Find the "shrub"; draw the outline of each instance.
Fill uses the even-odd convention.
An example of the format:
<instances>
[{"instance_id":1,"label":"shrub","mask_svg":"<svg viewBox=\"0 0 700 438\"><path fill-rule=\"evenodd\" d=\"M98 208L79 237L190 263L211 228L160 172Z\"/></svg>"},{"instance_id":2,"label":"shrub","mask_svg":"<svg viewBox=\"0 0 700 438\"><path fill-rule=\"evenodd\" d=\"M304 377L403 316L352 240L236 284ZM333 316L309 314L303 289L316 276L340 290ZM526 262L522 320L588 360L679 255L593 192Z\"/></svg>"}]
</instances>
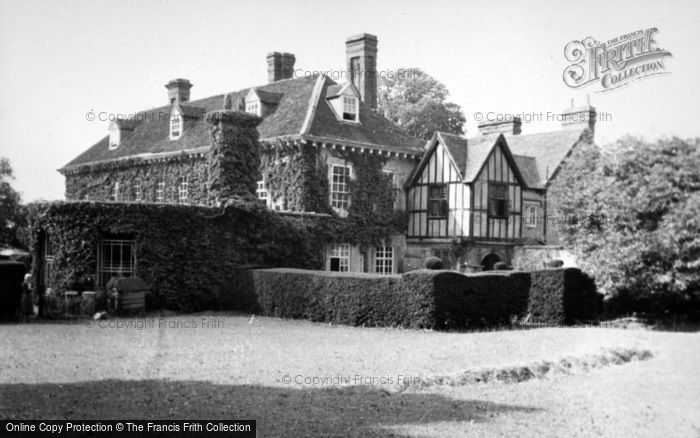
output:
<instances>
[{"instance_id":1,"label":"shrub","mask_svg":"<svg viewBox=\"0 0 700 438\"><path fill-rule=\"evenodd\" d=\"M4 260L0 260L0 318L5 318L7 319L15 317L20 305L22 293L22 284L25 272L25 268L22 263Z\"/></svg>"},{"instance_id":2,"label":"shrub","mask_svg":"<svg viewBox=\"0 0 700 438\"><path fill-rule=\"evenodd\" d=\"M468 304L467 295L463 289L463 283L464 275L451 271L441 271L428 269L412 271L403 275L401 281L401 287L405 301L409 301L417 307L413 314L417 326L423 328L441 329L465 327L464 311Z\"/></svg>"},{"instance_id":3,"label":"shrub","mask_svg":"<svg viewBox=\"0 0 700 438\"><path fill-rule=\"evenodd\" d=\"M399 326L413 328L448 329L509 324L513 316L521 316L527 308L527 295L529 288L529 275L523 272L478 274L468 276L450 271L422 270L412 271L401 276L381 276L372 274L342 273L288 269L252 270L253 283L259 311L265 315L353 325L384 326Z\"/></svg>"},{"instance_id":4,"label":"shrub","mask_svg":"<svg viewBox=\"0 0 700 438\"><path fill-rule=\"evenodd\" d=\"M240 288L231 296L234 301L244 302L264 315L352 325L385 326L399 326L411 328L452 329L508 325L530 314L534 322L558 325L584 319L594 319L601 311L601 295L596 293L593 279L574 268L525 272L490 272L464 275L452 271L424 270L412 271L401 276L381 276L373 274L345 273L283 269L242 271L236 283L242 285L247 282L253 290L249 291Z\"/></svg>"},{"instance_id":5,"label":"shrub","mask_svg":"<svg viewBox=\"0 0 700 438\"><path fill-rule=\"evenodd\" d=\"M558 259L554 259L547 262L547 267L550 268L561 268L564 264L562 260Z\"/></svg>"},{"instance_id":6,"label":"shrub","mask_svg":"<svg viewBox=\"0 0 700 438\"><path fill-rule=\"evenodd\" d=\"M495 272L491 271L466 275L470 297L469 305L465 310L466 326L480 327L510 324L513 319L517 319L526 311L529 287L529 274L521 272Z\"/></svg>"},{"instance_id":7,"label":"shrub","mask_svg":"<svg viewBox=\"0 0 700 438\"><path fill-rule=\"evenodd\" d=\"M496 262L494 265L494 270L512 270L512 267L505 262Z\"/></svg>"},{"instance_id":8,"label":"shrub","mask_svg":"<svg viewBox=\"0 0 700 438\"><path fill-rule=\"evenodd\" d=\"M260 312L264 315L353 325L422 327L427 318L422 317L422 302L405 296L402 292L399 276L387 276L371 274L345 273L291 269L252 270L253 284Z\"/></svg>"},{"instance_id":9,"label":"shrub","mask_svg":"<svg viewBox=\"0 0 700 438\"><path fill-rule=\"evenodd\" d=\"M443 269L444 263L440 258L436 257L428 257L425 261L425 268L431 270L439 270Z\"/></svg>"},{"instance_id":10,"label":"shrub","mask_svg":"<svg viewBox=\"0 0 700 438\"><path fill-rule=\"evenodd\" d=\"M579 320L594 319L599 315L602 309L602 295L597 293L594 280L586 274L575 268L536 270L530 273L531 284L530 289L528 311L534 322L553 324L562 324L569 323Z\"/></svg>"}]
</instances>

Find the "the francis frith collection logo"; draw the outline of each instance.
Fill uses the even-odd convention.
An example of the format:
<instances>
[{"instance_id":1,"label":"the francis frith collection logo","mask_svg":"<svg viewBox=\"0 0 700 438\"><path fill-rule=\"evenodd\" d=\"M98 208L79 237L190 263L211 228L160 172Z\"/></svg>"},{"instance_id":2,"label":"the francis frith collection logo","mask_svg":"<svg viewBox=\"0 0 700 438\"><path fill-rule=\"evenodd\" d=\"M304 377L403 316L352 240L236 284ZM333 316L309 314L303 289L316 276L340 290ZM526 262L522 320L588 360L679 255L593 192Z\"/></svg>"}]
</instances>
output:
<instances>
[{"instance_id":1,"label":"the francis frith collection logo","mask_svg":"<svg viewBox=\"0 0 700 438\"><path fill-rule=\"evenodd\" d=\"M602 89L595 92L604 92L613 90L629 84L633 81L650 76L667 73L664 58L672 56L671 52L658 47L654 38L657 28L651 28L622 35L604 42L600 42L591 37L580 40L572 41L565 46L565 56L568 62L572 63L563 71L563 79L566 85L572 88L578 88L599 83Z\"/></svg>"}]
</instances>

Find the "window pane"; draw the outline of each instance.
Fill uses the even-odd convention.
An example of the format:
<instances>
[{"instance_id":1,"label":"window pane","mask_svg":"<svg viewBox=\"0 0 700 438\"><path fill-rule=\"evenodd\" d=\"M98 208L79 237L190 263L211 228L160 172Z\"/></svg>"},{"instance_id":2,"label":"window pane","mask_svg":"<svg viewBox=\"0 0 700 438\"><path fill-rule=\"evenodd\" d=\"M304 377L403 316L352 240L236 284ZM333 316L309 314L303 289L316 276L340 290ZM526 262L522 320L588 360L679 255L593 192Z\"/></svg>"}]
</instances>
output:
<instances>
[{"instance_id":1,"label":"window pane","mask_svg":"<svg viewBox=\"0 0 700 438\"><path fill-rule=\"evenodd\" d=\"M446 217L448 213L447 189L446 185L439 185L437 186L430 186L429 191L429 199L428 203L429 217L435 218Z\"/></svg>"},{"instance_id":2,"label":"window pane","mask_svg":"<svg viewBox=\"0 0 700 438\"><path fill-rule=\"evenodd\" d=\"M104 287L111 277L116 276L121 276L130 277L135 275L136 262L135 257L133 240L102 240L98 246L99 250L98 281L99 286Z\"/></svg>"},{"instance_id":3,"label":"window pane","mask_svg":"<svg viewBox=\"0 0 700 438\"><path fill-rule=\"evenodd\" d=\"M349 204L349 189L348 185L350 173L350 169L349 166L341 166L333 165L331 172L331 206L336 209L344 210L348 208Z\"/></svg>"}]
</instances>

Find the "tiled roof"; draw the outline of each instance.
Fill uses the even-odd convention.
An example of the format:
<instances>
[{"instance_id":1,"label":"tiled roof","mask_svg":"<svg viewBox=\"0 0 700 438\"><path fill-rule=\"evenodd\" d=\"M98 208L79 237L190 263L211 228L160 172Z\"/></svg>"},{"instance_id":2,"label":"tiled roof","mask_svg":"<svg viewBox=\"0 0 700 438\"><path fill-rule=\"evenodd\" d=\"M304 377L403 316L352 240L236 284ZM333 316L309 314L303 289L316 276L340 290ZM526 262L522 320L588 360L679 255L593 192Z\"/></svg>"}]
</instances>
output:
<instances>
[{"instance_id":1,"label":"tiled roof","mask_svg":"<svg viewBox=\"0 0 700 438\"><path fill-rule=\"evenodd\" d=\"M539 174L537 167L536 159L532 157L520 155L513 155L514 160L527 186L531 188L544 188L543 181Z\"/></svg>"},{"instance_id":2,"label":"tiled roof","mask_svg":"<svg viewBox=\"0 0 700 438\"><path fill-rule=\"evenodd\" d=\"M321 87L319 100L316 107L315 114L306 134L316 137L340 139L358 143L364 143L389 146L393 148L420 153L422 149L422 142L409 136L407 132L400 128L380 114L364 104L364 102L360 102L360 123L346 122L339 121L330 105L325 99L327 88L336 84L330 79L324 76Z\"/></svg>"},{"instance_id":3,"label":"tiled roof","mask_svg":"<svg viewBox=\"0 0 700 438\"><path fill-rule=\"evenodd\" d=\"M504 135L507 143L510 149L513 154L531 157L535 158L540 183L537 187L543 187L553 175L578 141L590 131L581 129L565 129L558 131L526 135L514 135L508 134Z\"/></svg>"},{"instance_id":4,"label":"tiled roof","mask_svg":"<svg viewBox=\"0 0 700 438\"><path fill-rule=\"evenodd\" d=\"M457 167L460 176L463 176L468 156L468 142L466 138L454 134L450 134L442 132L438 132L438 136L441 138L442 142L447 149L454 162Z\"/></svg>"},{"instance_id":5,"label":"tiled roof","mask_svg":"<svg viewBox=\"0 0 700 438\"><path fill-rule=\"evenodd\" d=\"M206 110L205 108L187 104L178 104L183 116L187 118L198 118L202 117Z\"/></svg>"},{"instance_id":6,"label":"tiled roof","mask_svg":"<svg viewBox=\"0 0 700 438\"><path fill-rule=\"evenodd\" d=\"M543 189L578 141L591 133L587 130L568 129L554 132L526 135L503 134L503 140L513 158L517 168L516 173L529 188ZM438 132L428 144L432 146L437 139L444 145L461 173L463 182L471 183L478 175L493 148L497 145L500 134L480 135L469 139L452 134ZM426 154L421 163L417 168L412 179L417 177L425 162L430 157Z\"/></svg>"},{"instance_id":7,"label":"tiled roof","mask_svg":"<svg viewBox=\"0 0 700 438\"><path fill-rule=\"evenodd\" d=\"M360 105L360 125L338 121L329 105L325 101L325 88L337 84L327 77L305 77L277 81L256 88L257 95L268 100L278 99L278 103L270 113L265 116L258 128L261 140L281 137L306 135L334 140L340 142L346 141L381 146L386 149L417 153L421 151L420 143L394 124L362 103ZM179 105L186 115L183 134L179 139L169 140L169 117L172 106L168 105L138 113L138 125L133 132L124 138L118 148L110 151L108 137L103 138L66 165L63 170L91 163L121 159L137 155L184 151L210 145L208 128L202 116L205 112L223 109L225 93ZM234 110L249 92L250 88L229 93ZM314 116L307 121L309 113Z\"/></svg>"},{"instance_id":8,"label":"tiled roof","mask_svg":"<svg viewBox=\"0 0 700 438\"><path fill-rule=\"evenodd\" d=\"M468 159L464 176L464 182L472 182L477 176L495 145L498 137L497 135L490 135L486 136L481 136L468 139Z\"/></svg>"}]
</instances>

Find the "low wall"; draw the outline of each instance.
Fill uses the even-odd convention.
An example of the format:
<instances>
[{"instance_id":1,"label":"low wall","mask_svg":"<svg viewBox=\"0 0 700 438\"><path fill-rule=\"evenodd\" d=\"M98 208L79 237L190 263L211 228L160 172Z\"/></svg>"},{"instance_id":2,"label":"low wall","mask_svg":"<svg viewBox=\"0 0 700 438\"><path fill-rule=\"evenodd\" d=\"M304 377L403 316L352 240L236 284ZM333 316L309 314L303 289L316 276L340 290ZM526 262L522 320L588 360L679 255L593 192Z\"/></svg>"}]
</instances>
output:
<instances>
[{"instance_id":1,"label":"low wall","mask_svg":"<svg viewBox=\"0 0 700 438\"><path fill-rule=\"evenodd\" d=\"M560 246L545 245L519 246L514 248L511 265L515 268L521 270L535 270L547 267L547 263L553 260L563 260L563 267L577 267L576 257L572 252Z\"/></svg>"}]
</instances>

